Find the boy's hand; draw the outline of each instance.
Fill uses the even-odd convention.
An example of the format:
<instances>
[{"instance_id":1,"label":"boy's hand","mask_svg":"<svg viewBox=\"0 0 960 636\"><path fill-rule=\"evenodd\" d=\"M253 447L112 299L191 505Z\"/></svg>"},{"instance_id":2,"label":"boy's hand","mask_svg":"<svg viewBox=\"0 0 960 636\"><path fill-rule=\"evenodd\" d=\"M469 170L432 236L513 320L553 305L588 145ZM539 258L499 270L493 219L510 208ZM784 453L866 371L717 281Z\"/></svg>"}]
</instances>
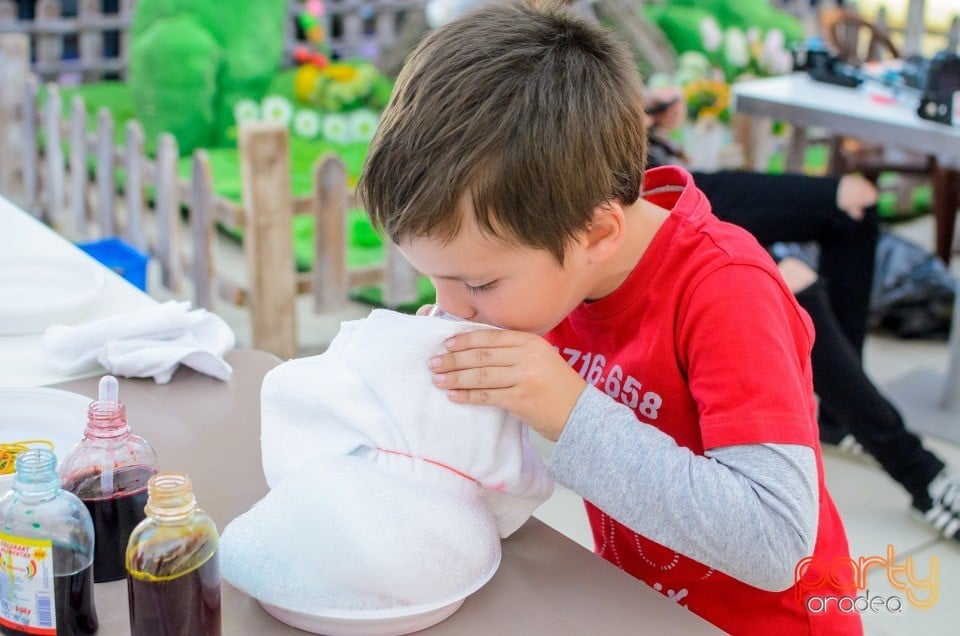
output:
<instances>
[{"instance_id":1,"label":"boy's hand","mask_svg":"<svg viewBox=\"0 0 960 636\"><path fill-rule=\"evenodd\" d=\"M569 415L587 383L560 356L552 346L541 337L523 332L499 330L477 330L456 335L445 342L449 353L432 357L429 362L436 386L447 391L449 399L457 403L488 404L509 410L544 437L554 442L558 439Z\"/></svg>"}]
</instances>

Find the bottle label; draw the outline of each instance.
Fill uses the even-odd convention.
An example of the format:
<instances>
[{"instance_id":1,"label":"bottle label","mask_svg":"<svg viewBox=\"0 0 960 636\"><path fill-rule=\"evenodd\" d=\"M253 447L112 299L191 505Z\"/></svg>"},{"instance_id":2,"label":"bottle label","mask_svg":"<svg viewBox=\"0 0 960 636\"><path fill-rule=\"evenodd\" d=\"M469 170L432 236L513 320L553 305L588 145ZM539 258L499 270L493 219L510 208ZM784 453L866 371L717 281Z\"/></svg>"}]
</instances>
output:
<instances>
[{"instance_id":1,"label":"bottle label","mask_svg":"<svg viewBox=\"0 0 960 636\"><path fill-rule=\"evenodd\" d=\"M52 540L21 537L0 533L0 625L29 634L56 635L56 615L54 589L54 570Z\"/></svg>"}]
</instances>

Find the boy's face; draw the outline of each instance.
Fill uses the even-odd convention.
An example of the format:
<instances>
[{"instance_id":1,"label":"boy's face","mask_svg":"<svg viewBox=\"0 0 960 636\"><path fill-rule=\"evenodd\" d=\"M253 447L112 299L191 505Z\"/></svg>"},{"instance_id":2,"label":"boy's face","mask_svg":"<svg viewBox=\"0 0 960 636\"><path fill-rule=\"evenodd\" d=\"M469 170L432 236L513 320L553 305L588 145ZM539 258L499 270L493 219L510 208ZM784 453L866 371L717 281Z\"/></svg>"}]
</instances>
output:
<instances>
[{"instance_id":1,"label":"boy's face","mask_svg":"<svg viewBox=\"0 0 960 636\"><path fill-rule=\"evenodd\" d=\"M549 251L506 243L481 233L475 221L469 199L462 199L463 222L458 235L448 242L433 238L419 238L401 241L398 246L412 265L430 278L437 291L437 305L446 312L465 319L508 329L543 335L557 325L584 299L589 288L584 248L581 242L573 242L566 251L564 267L559 266Z\"/></svg>"}]
</instances>

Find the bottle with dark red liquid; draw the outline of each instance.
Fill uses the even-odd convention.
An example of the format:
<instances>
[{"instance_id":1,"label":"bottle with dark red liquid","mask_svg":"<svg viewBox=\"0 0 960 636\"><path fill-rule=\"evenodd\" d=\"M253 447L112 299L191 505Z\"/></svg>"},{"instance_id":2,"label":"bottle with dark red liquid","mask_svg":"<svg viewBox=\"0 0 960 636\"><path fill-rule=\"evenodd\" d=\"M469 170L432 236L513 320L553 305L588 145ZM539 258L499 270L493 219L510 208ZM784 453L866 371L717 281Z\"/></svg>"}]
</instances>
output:
<instances>
[{"instance_id":1,"label":"bottle with dark red liquid","mask_svg":"<svg viewBox=\"0 0 960 636\"><path fill-rule=\"evenodd\" d=\"M157 471L157 459L154 450L143 438L132 433L127 421L125 406L118 399L118 383L114 377L107 375L100 380L99 399L90 404L84 437L63 459L59 470L64 489L78 496L85 504L92 518L96 537L93 570L95 583L124 579L126 573L124 564L125 552L130 533L145 516L144 509L147 498L147 482Z\"/></svg>"},{"instance_id":2,"label":"bottle with dark red liquid","mask_svg":"<svg viewBox=\"0 0 960 636\"><path fill-rule=\"evenodd\" d=\"M147 518L136 527L130 537L126 553L129 613L132 636L221 636L220 579L218 545L219 537L215 523L209 515L197 507L189 476L180 473L161 472L150 479L148 487L149 495L146 511Z\"/></svg>"},{"instance_id":3,"label":"bottle with dark red liquid","mask_svg":"<svg viewBox=\"0 0 960 636\"><path fill-rule=\"evenodd\" d=\"M82 636L96 633L99 626L94 603L93 576L94 530L89 512L77 497L60 488L55 455L47 449L31 449L18 455L15 462L15 473L12 489L0 499L0 634L32 634L64 636Z\"/></svg>"}]
</instances>

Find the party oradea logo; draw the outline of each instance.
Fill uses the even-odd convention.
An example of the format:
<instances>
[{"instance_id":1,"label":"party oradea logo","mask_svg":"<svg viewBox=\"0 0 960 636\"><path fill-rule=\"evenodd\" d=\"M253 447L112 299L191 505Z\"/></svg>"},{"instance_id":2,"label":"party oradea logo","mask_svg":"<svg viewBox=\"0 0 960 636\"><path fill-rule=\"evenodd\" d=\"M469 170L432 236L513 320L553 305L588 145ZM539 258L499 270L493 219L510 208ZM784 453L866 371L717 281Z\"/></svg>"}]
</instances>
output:
<instances>
[{"instance_id":1,"label":"party oradea logo","mask_svg":"<svg viewBox=\"0 0 960 636\"><path fill-rule=\"evenodd\" d=\"M939 565L936 557L930 557L926 578L921 578L922 572L918 573L913 557L906 557L900 564L896 561L894 547L888 544L885 556L862 556L855 560L851 557L839 557L832 559L824 559L814 556L805 557L798 562L795 569L795 591L809 613L821 614L831 611L846 613L885 612L899 614L906 603L920 610L927 610L937 602L939 595ZM896 592L890 596L872 595L867 587L867 576L870 571L884 571L888 582ZM822 594L828 588L839 590L857 590L853 595L834 595Z\"/></svg>"}]
</instances>

